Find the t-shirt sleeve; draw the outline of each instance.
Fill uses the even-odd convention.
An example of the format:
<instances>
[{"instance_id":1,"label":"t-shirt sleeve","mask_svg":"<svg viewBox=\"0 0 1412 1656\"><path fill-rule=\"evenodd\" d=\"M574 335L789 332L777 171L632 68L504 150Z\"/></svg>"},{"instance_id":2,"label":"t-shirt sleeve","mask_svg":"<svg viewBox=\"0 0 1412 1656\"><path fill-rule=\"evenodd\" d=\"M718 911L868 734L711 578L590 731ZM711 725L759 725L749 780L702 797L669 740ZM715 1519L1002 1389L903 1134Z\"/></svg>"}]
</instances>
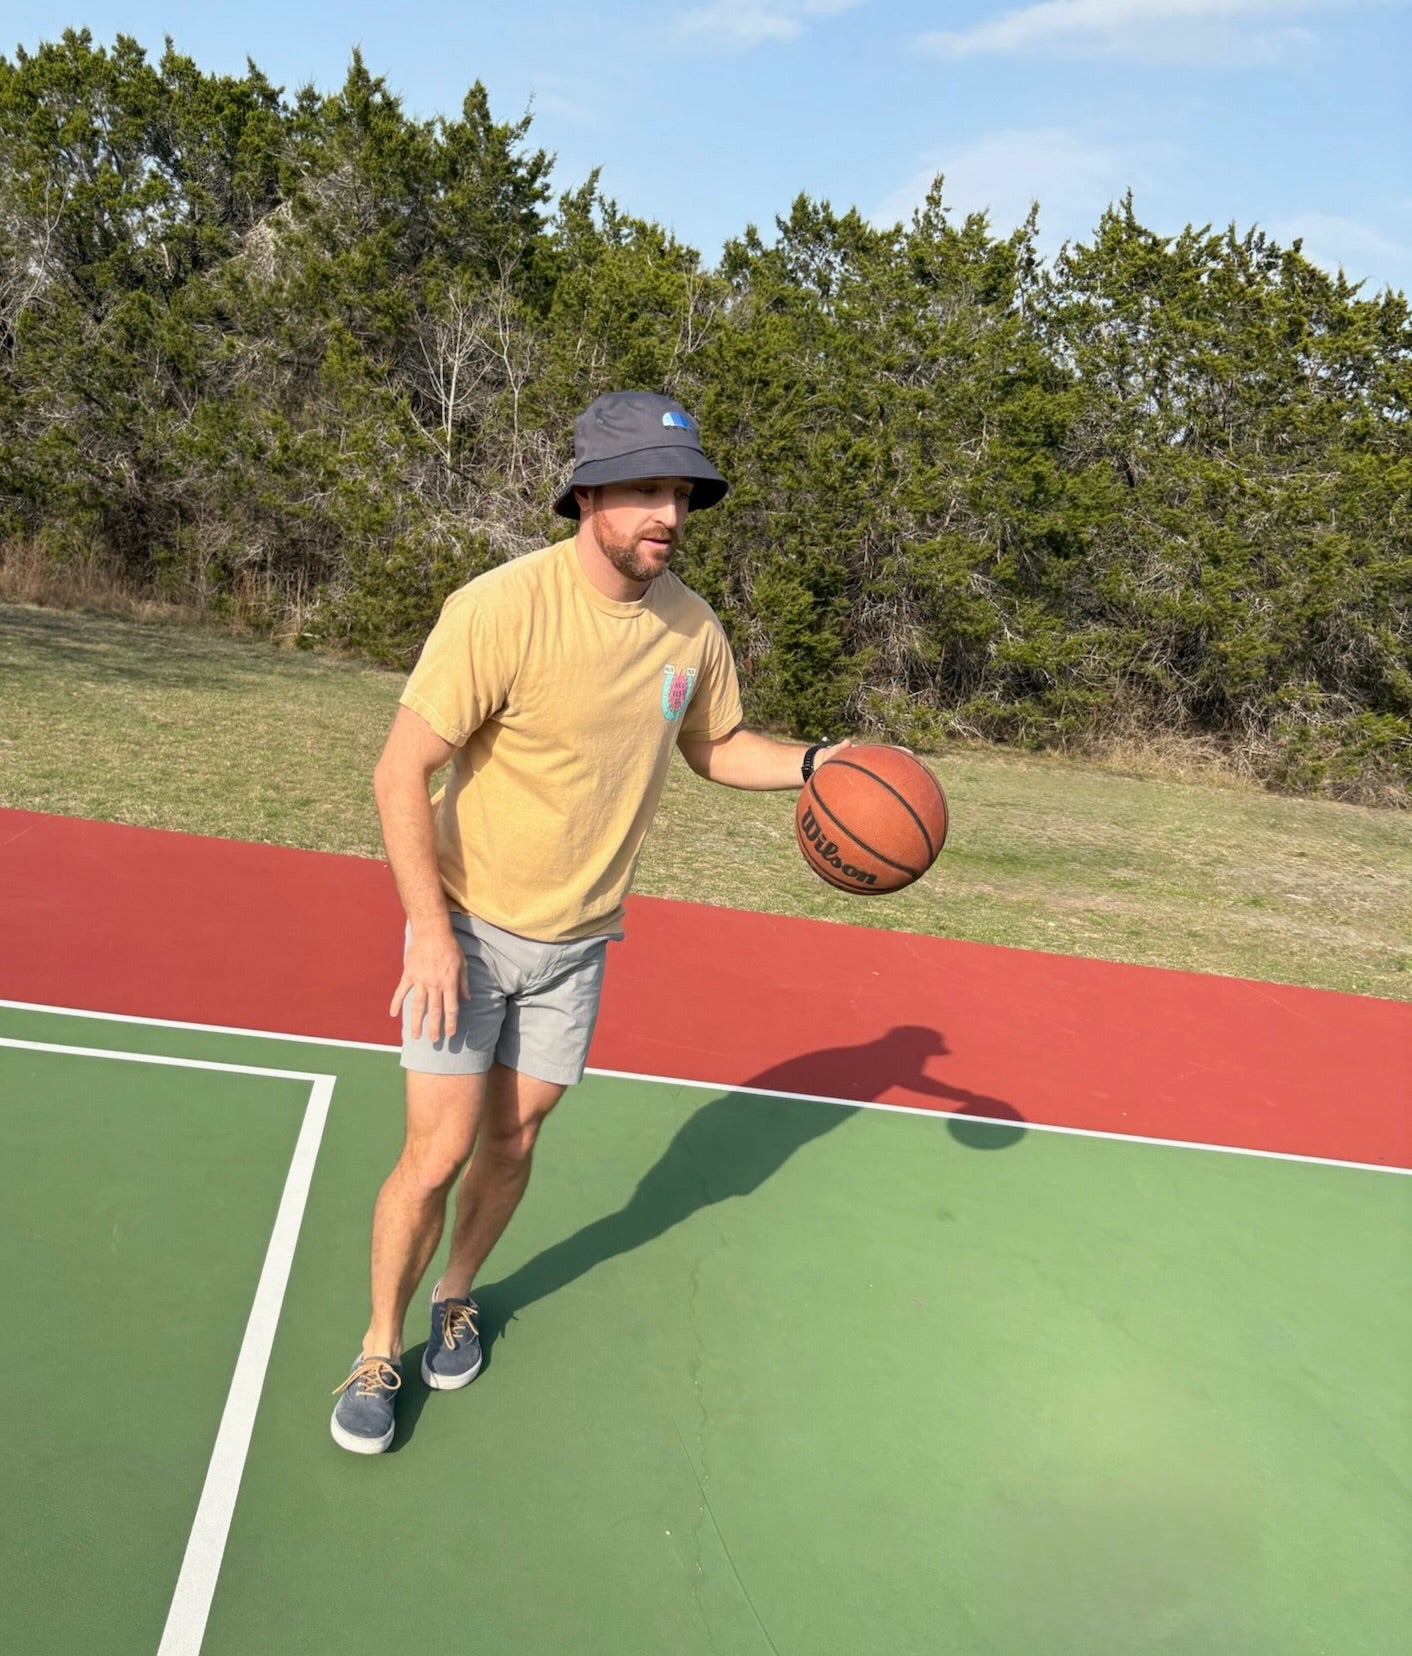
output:
<instances>
[{"instance_id":1,"label":"t-shirt sleeve","mask_svg":"<svg viewBox=\"0 0 1412 1656\"><path fill-rule=\"evenodd\" d=\"M682 721L678 740L714 741L728 734L743 722L743 712L736 669L728 641L718 621L713 616L707 628L704 644L702 672Z\"/></svg>"},{"instance_id":2,"label":"t-shirt sleeve","mask_svg":"<svg viewBox=\"0 0 1412 1656\"><path fill-rule=\"evenodd\" d=\"M505 705L514 673L498 615L467 586L449 596L400 697L401 703L420 715L443 740L460 747L478 727Z\"/></svg>"}]
</instances>

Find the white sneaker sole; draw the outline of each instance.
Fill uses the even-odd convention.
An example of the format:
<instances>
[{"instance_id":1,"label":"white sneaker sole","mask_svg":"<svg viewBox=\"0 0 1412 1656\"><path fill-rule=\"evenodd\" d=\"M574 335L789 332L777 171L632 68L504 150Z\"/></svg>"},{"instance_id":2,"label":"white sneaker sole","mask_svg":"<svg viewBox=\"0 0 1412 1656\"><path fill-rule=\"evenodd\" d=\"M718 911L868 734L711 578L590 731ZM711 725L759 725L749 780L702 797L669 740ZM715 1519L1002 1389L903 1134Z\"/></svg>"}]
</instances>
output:
<instances>
[{"instance_id":1,"label":"white sneaker sole","mask_svg":"<svg viewBox=\"0 0 1412 1656\"><path fill-rule=\"evenodd\" d=\"M330 1422L332 1439L343 1449L356 1454L370 1455L384 1452L391 1443L395 1432L395 1424L380 1438L365 1437L350 1433L339 1424L335 1416Z\"/></svg>"},{"instance_id":2,"label":"white sneaker sole","mask_svg":"<svg viewBox=\"0 0 1412 1656\"><path fill-rule=\"evenodd\" d=\"M483 1362L483 1358L476 1363L475 1367L461 1375L453 1376L437 1375L429 1366L427 1359L424 1355L421 1366L421 1375L424 1383L430 1390L454 1390L463 1388L474 1380L480 1371Z\"/></svg>"},{"instance_id":3,"label":"white sneaker sole","mask_svg":"<svg viewBox=\"0 0 1412 1656\"><path fill-rule=\"evenodd\" d=\"M460 1389L471 1383L479 1373L483 1363L483 1356L477 1362L474 1368L459 1376L441 1376L433 1372L429 1366L428 1355L424 1353L421 1365L421 1376L425 1385L432 1390L447 1391ZM431 1305L436 1304L436 1289L442 1285L439 1279L432 1292Z\"/></svg>"}]
</instances>

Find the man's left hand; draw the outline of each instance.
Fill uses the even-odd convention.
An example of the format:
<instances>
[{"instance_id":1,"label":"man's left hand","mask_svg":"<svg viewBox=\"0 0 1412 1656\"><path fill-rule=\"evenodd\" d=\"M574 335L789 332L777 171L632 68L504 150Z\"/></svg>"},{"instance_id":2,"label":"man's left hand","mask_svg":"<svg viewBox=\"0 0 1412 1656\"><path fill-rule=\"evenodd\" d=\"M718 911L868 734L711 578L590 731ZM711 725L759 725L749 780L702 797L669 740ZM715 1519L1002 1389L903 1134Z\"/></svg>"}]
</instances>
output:
<instances>
[{"instance_id":1,"label":"man's left hand","mask_svg":"<svg viewBox=\"0 0 1412 1656\"><path fill-rule=\"evenodd\" d=\"M822 765L837 757L855 745L852 738L846 738L822 749L815 756L813 769L817 770Z\"/></svg>"}]
</instances>

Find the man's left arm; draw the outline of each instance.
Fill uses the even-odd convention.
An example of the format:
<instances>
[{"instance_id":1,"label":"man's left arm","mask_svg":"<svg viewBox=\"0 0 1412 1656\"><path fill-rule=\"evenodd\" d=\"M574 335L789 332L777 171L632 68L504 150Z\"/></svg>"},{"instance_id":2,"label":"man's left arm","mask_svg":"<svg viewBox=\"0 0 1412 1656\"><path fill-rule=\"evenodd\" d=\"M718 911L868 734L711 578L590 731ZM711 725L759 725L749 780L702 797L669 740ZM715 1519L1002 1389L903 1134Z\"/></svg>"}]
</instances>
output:
<instances>
[{"instance_id":1,"label":"man's left arm","mask_svg":"<svg viewBox=\"0 0 1412 1656\"><path fill-rule=\"evenodd\" d=\"M778 741L742 725L715 740L681 739L678 744L687 763L698 776L733 788L756 791L798 789L803 782L803 761L811 746L816 747L813 762L815 769L852 745L850 739L829 745L821 745Z\"/></svg>"}]
</instances>

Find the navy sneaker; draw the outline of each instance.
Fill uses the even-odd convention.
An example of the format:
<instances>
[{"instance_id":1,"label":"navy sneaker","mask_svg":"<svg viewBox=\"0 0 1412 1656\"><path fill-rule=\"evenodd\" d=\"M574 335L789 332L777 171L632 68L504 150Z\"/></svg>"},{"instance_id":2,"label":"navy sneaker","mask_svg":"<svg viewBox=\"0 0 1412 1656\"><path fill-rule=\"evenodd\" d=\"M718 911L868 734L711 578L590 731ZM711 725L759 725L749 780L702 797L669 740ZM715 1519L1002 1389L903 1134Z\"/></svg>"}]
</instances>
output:
<instances>
[{"instance_id":1,"label":"navy sneaker","mask_svg":"<svg viewBox=\"0 0 1412 1656\"><path fill-rule=\"evenodd\" d=\"M359 1355L346 1379L336 1390L339 1400L331 1419L331 1432L335 1442L345 1449L358 1454L375 1454L386 1450L393 1438L395 1398L402 1382L397 1364L385 1356Z\"/></svg>"},{"instance_id":2,"label":"navy sneaker","mask_svg":"<svg viewBox=\"0 0 1412 1656\"><path fill-rule=\"evenodd\" d=\"M429 1389L452 1390L467 1386L481 1370L483 1356L477 1327L478 1307L473 1299L438 1299L434 1288L431 1309L431 1330L421 1367L422 1379Z\"/></svg>"}]
</instances>

